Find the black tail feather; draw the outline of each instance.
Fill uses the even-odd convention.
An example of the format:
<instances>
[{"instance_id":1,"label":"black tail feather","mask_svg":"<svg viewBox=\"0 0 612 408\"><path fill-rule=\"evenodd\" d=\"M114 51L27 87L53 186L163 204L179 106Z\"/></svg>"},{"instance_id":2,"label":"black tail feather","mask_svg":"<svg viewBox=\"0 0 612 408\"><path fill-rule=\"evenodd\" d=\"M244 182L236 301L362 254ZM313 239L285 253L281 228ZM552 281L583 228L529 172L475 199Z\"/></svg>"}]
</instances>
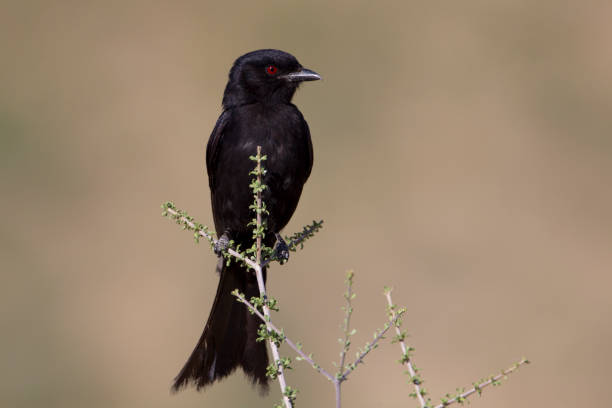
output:
<instances>
[{"instance_id":1,"label":"black tail feather","mask_svg":"<svg viewBox=\"0 0 612 408\"><path fill-rule=\"evenodd\" d=\"M266 376L266 368L268 364L268 359L265 342L256 342L258 328L261 323L258 317L250 313L246 307L238 302L231 293L235 288L244 293L247 299L259 295L256 277L252 272L248 272L238 264L232 263L228 268L221 261L217 269L220 273L220 279L213 306L203 332L194 350L175 380L171 390L175 391L192 384L199 390L227 376L240 366L253 384L259 386L262 392L266 392L268 388L268 380Z\"/></svg>"}]
</instances>

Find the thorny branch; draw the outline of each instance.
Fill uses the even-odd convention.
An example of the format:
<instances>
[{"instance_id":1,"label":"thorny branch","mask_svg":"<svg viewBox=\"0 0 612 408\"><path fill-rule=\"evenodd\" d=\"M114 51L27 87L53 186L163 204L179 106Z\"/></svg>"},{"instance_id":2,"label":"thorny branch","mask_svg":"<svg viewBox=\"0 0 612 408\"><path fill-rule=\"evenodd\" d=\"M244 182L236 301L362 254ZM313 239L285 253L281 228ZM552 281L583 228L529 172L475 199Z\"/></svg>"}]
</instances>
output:
<instances>
[{"instance_id":1,"label":"thorny branch","mask_svg":"<svg viewBox=\"0 0 612 408\"><path fill-rule=\"evenodd\" d=\"M352 300L355 295L352 291L352 286L354 273L350 271L346 275L347 290L344 296L346 301L345 312L345 317L343 321L343 330L344 334L343 347L341 353L341 357L339 366L338 371L338 375L341 376L344 372L346 356L350 346L350 338L354 331L350 331L350 321L353 310L352 305Z\"/></svg>"},{"instance_id":2,"label":"thorny branch","mask_svg":"<svg viewBox=\"0 0 612 408\"><path fill-rule=\"evenodd\" d=\"M255 230L256 238L256 257L254 269L256 274L260 295L264 300L262 307L264 316L264 322L268 331L272 330L270 319L270 310L267 301L267 296L261 264L262 242L263 229L262 228L262 214L263 210L261 193L263 187L255 190L256 211L256 226ZM287 394L287 386L284 374L284 368L282 364L279 364L280 360L280 356L277 345L270 337L268 342L271 349L275 366L279 370L277 375L284 403L286 408L292 408L292 401ZM256 183L261 187L262 183L261 177L263 172L261 165L262 158L261 153L261 147L257 145L257 157L256 155L257 166L254 173L257 177Z\"/></svg>"},{"instance_id":3,"label":"thorny branch","mask_svg":"<svg viewBox=\"0 0 612 408\"><path fill-rule=\"evenodd\" d=\"M288 339L282 330L278 329L271 321L270 308L263 277L263 270L274 258L262 259L263 248L262 239L264 232L262 213L267 213L261 197L261 191L266 188L262 183L262 176L265 172L260 163L267 158L261 155L261 149L258 145L257 155L250 158L258 163L256 169L250 173L258 176L251 185L253 189L255 202L251 207L256 213L256 217L250 225L254 225L255 248L241 252L239 247L233 247L232 243L223 251L223 255L228 261L232 257L242 262L256 273L261 300L256 303L262 307L263 314L237 290L232 293L252 312L264 322L261 327L269 335L268 339L276 368L275 376L279 381L285 408L292 408L296 390L286 385L284 374L285 365L279 355L277 342L269 333L275 333L277 339L284 341L299 355L298 359L306 360L315 370L323 375L334 384L336 395L336 407L340 408L341 385L370 352L378 347L379 342L393 325L397 334L395 341L399 342L403 353L400 362L406 366L415 390L413 394L419 401L421 408L444 408L454 403L462 403L475 393L482 394L482 389L490 385L498 385L501 380L529 361L524 359L498 374L474 383L472 388L466 391L460 390L458 395L447 395L439 405L432 406L429 399L424 400L425 390L421 387L422 382L412 362L410 354L414 349L405 345L405 334L400 330L401 322L400 317L405 313L405 309L397 309L391 300L391 289L384 290L388 304L389 320L380 331L375 332L373 341L368 343L358 353L354 362L345 365L346 355L350 346L350 337L355 331L348 332L352 308L351 301L354 296L352 289L352 271L347 276L348 287L345 296L347 303L343 328L345 334L338 373L334 376L314 362L311 354L304 353L301 346ZM185 212L176 208L172 202L167 202L162 205L164 216L168 216L185 229L194 232L194 237L198 243L200 238L206 238L213 247L218 241L214 234L205 226L197 222ZM295 251L303 246L303 242L311 237L322 228L323 221L313 221L313 223L294 235L285 238L291 251Z\"/></svg>"},{"instance_id":4,"label":"thorny branch","mask_svg":"<svg viewBox=\"0 0 612 408\"><path fill-rule=\"evenodd\" d=\"M447 398L443 398L441 403L432 408L444 408L454 403L464 403L468 397L477 392L480 396L482 389L490 385L498 385L500 380L516 370L523 364L529 364L529 360L523 358L508 369L504 370L499 374L478 382L470 389L454 396L447 394ZM413 396L416 396L419 401L421 408L431 408L432 406L425 401L424 397L425 391L421 388L422 380L417 374L411 358L410 354L414 349L406 346L405 341L406 334L400 330L401 322L395 325L397 335L396 340L400 343L403 354L400 362L407 367L411 382L414 386L415 392ZM385 294L387 300L389 313L391 317L397 316L396 307L392 300L391 295L392 289L386 287Z\"/></svg>"},{"instance_id":5,"label":"thorny branch","mask_svg":"<svg viewBox=\"0 0 612 408\"><path fill-rule=\"evenodd\" d=\"M273 331L277 334L282 337L285 342L304 360L308 362L313 368L334 383L336 394L336 407L340 408L340 392L342 382L346 381L350 373L356 368L358 364L362 363L366 355L377 347L379 342L384 336L391 326L395 325L398 320L403 314L405 310L399 310L396 315L387 322L383 328L377 333L372 342L366 344L363 350L358 355L354 363L350 363L345 371L334 376L314 362L311 356L304 353L303 350L292 341L270 321L269 316L265 314L265 308L263 314L241 294L235 290L233 294L267 325L268 329ZM266 301L262 305L267 308Z\"/></svg>"},{"instance_id":6,"label":"thorny branch","mask_svg":"<svg viewBox=\"0 0 612 408\"><path fill-rule=\"evenodd\" d=\"M283 338L284 342L298 354L300 358L308 362L315 370L323 375L332 382L335 381L335 377L324 369L313 360L311 355L305 353L300 346L299 346L285 335L284 332L277 328L271 321L267 321L269 324L269 328ZM237 292L232 293L257 316L263 321L266 322L266 318L255 306L245 299L243 295Z\"/></svg>"},{"instance_id":7,"label":"thorny branch","mask_svg":"<svg viewBox=\"0 0 612 408\"><path fill-rule=\"evenodd\" d=\"M167 216L174 220L185 229L194 232L197 240L204 237L213 246L218 242L213 233L210 233L207 227L197 222L185 212L176 208L173 202L167 202L162 205L163 210L162 215ZM318 221L314 221L309 225L305 226L303 230L289 237L287 244L291 251L295 251L299 248L303 247L305 241L310 238L322 228L323 220ZM246 263L250 267L254 269L256 264L254 260L230 247L225 250L228 254L241 261ZM271 258L263 261L261 266L264 267L276 259Z\"/></svg>"},{"instance_id":8,"label":"thorny branch","mask_svg":"<svg viewBox=\"0 0 612 408\"><path fill-rule=\"evenodd\" d=\"M340 382L345 381L350 373L355 369L358 364L362 363L367 354L369 354L373 349L377 348L379 341L384 338L385 333L389 330L390 327L396 323L398 319L402 316L405 310L400 310L391 320L384 325L383 329L379 331L372 342L367 344L361 352L353 363L349 364L347 369L342 375L339 379Z\"/></svg>"},{"instance_id":9,"label":"thorny branch","mask_svg":"<svg viewBox=\"0 0 612 408\"><path fill-rule=\"evenodd\" d=\"M487 380L482 382L477 383L470 389L454 397L444 401L433 408L443 408L447 406L457 402L462 403L471 395L477 392L480 396L482 389L492 384L495 385L499 384L499 381L519 368L521 365L530 363L530 361L524 358L523 358L508 369L504 370L499 374L491 377Z\"/></svg>"},{"instance_id":10,"label":"thorny branch","mask_svg":"<svg viewBox=\"0 0 612 408\"><path fill-rule=\"evenodd\" d=\"M212 245L216 244L218 240L210 233L209 233L207 228L203 227L199 227L199 224L195 223L192 218L179 210L177 210L173 203L168 202L163 205L164 211L164 215L169 214L178 224L183 225L184 228L195 232L200 237L207 239ZM232 248L226 248L227 253L239 260L244 262L252 268L257 266L256 262L238 252Z\"/></svg>"},{"instance_id":11,"label":"thorny branch","mask_svg":"<svg viewBox=\"0 0 612 408\"><path fill-rule=\"evenodd\" d=\"M414 386L416 395L421 407L425 408L427 405L422 394L420 386L420 382L417 377L410 355L411 349L407 348L404 340L405 334L400 329L399 325L395 325L396 333L400 343L403 355L402 360L406 366L411 379L411 381ZM391 289L387 289L385 292L388 304L389 312L392 317L396 315L395 306L392 301L391 294Z\"/></svg>"}]
</instances>

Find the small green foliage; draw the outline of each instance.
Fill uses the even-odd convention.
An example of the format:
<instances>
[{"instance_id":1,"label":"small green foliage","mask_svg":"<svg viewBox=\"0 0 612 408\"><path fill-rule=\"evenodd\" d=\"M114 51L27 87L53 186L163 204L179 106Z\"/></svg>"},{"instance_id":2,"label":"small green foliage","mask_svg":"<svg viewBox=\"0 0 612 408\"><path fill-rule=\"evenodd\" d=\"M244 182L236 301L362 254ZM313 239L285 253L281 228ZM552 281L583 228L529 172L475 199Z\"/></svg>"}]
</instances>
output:
<instances>
[{"instance_id":1,"label":"small green foliage","mask_svg":"<svg viewBox=\"0 0 612 408\"><path fill-rule=\"evenodd\" d=\"M255 194L263 192L267 187L267 186L257 179L253 179L249 186L253 192ZM259 213L263 213L263 208L255 206L255 211ZM255 172L251 172L251 174L255 174ZM261 175L265 174L261 171Z\"/></svg>"},{"instance_id":2,"label":"small green foliage","mask_svg":"<svg viewBox=\"0 0 612 408\"><path fill-rule=\"evenodd\" d=\"M235 289L230 293L234 296L238 298L237 300L240 302L242 302L242 298L243 300L245 295L237 289Z\"/></svg>"},{"instance_id":3,"label":"small green foliage","mask_svg":"<svg viewBox=\"0 0 612 408\"><path fill-rule=\"evenodd\" d=\"M346 380L346 375L355 369L358 364L363 363L363 360L366 355L379 346L378 342L383 339L385 334L394 323L404 312L400 311L394 318L394 320L385 324L382 329L375 331L373 335L373 340L369 342L362 348L357 351L355 355L356 359L353 363L347 365L347 372L341 375L337 375L337 378L342 381Z\"/></svg>"},{"instance_id":4,"label":"small green foliage","mask_svg":"<svg viewBox=\"0 0 612 408\"><path fill-rule=\"evenodd\" d=\"M271 379L274 380L277 378L280 372L277 366L273 363L270 363L266 368L266 376Z\"/></svg>"},{"instance_id":5,"label":"small green foliage","mask_svg":"<svg viewBox=\"0 0 612 408\"><path fill-rule=\"evenodd\" d=\"M266 224L265 220L261 217L269 214L262 199L262 192L268 188L263 182L262 178L266 174L266 170L262 167L262 162L268 158L264 155L261 155L261 148L257 146L257 156L250 156L250 160L256 162L256 167L248 174L255 176L251 181L249 186L253 194L253 203L248 207L254 212L256 216L247 226L252 226L253 240L265 238ZM259 244L261 247L261 242Z\"/></svg>"},{"instance_id":6,"label":"small green foliage","mask_svg":"<svg viewBox=\"0 0 612 408\"><path fill-rule=\"evenodd\" d=\"M286 236L285 240L290 251L295 252L299 249L303 249L303 242L311 238L322 228L323 224L323 220L317 221L313 220L311 224L303 227L302 231L296 233L290 236Z\"/></svg>"},{"instance_id":7,"label":"small green foliage","mask_svg":"<svg viewBox=\"0 0 612 408\"><path fill-rule=\"evenodd\" d=\"M406 351L406 353L403 353L401 358L399 361L399 363L403 365L409 362L410 362L411 356L411 352L415 349L408 348Z\"/></svg>"},{"instance_id":8,"label":"small green foliage","mask_svg":"<svg viewBox=\"0 0 612 408\"><path fill-rule=\"evenodd\" d=\"M352 286L354 277L354 271L352 270L350 270L346 272L345 282L347 285L348 286Z\"/></svg>"},{"instance_id":9,"label":"small green foliage","mask_svg":"<svg viewBox=\"0 0 612 408\"><path fill-rule=\"evenodd\" d=\"M273 311L279 311L278 301L274 298L270 297L268 297L267 304L268 308Z\"/></svg>"},{"instance_id":10,"label":"small green foliage","mask_svg":"<svg viewBox=\"0 0 612 408\"><path fill-rule=\"evenodd\" d=\"M225 248L216 248L217 240L215 234L184 211L177 208L174 203L169 201L162 204L162 216L172 219L183 229L192 232L196 244L204 237L213 249L220 251L227 265L234 261L240 262L247 268L253 268L252 263L259 262L259 272L271 261L277 260L274 249L265 245L264 239L268 231L266 219L270 213L262 197L267 188L263 180L267 170L261 165L267 158L258 145L257 154L249 157L257 166L248 174L254 176L249 185L254 198L248 209L255 215L248 225L252 231L253 245L243 250L231 239L227 245L217 245ZM392 326L397 329L391 343L402 343L402 348L406 349L399 362L406 365L410 383L415 387L415 391L409 394L412 398L418 398L424 408L432 408L431 399L425 397L430 394L422 385L424 380L419 374L419 370L411 361L413 349L404 345L408 333L401 330L401 318L407 310L392 304L391 295L392 288L385 286L384 291L389 303L387 309L388 319L383 328L374 332L372 341L367 343L356 353L355 362L344 364L345 357L352 343L350 339L357 331L348 327L353 310L351 302L357 296L352 291L354 271L347 271L346 278L347 289L344 295L346 306L342 308L346 314L343 323L344 338L337 339L342 344L341 359L338 372L335 376L336 385L343 382L369 352L377 348L380 340L385 338L385 334ZM464 388L458 388L455 395L447 394L441 400L441 406L445 407L454 403L462 404L469 402L468 397L473 394L481 395L483 388L489 385L497 386L522 364L529 364L528 359L523 359L505 371L473 383L473 388L466 392ZM250 302L255 311L251 308L243 293L235 289L232 293L241 302L246 304L251 313L258 311L265 316L264 320L270 321L269 310L279 311L277 299L264 296L252 297ZM322 227L323 221L314 221L295 234L285 238L289 250L293 252L303 248L303 243L314 236ZM266 324L260 324L256 341L268 341L278 347L285 339L284 332L268 329ZM293 369L291 358L283 357L268 366L266 370L266 376L275 380L285 370ZM282 394L294 405L298 390L287 386ZM295 357L298 361L306 359L319 371L324 373L329 379L333 378L312 361L312 354L305 357ZM284 404L276 404L274 408L284 408ZM297 348L301 350L301 344L297 342Z\"/></svg>"},{"instance_id":11,"label":"small green foliage","mask_svg":"<svg viewBox=\"0 0 612 408\"><path fill-rule=\"evenodd\" d=\"M261 155L259 151L258 152L256 156L251 155L249 158L252 161L257 161L255 162L263 161L267 160L267 155ZM255 170L253 170L253 171L248 174L254 174ZM265 170L261 170L264 172L265 172Z\"/></svg>"},{"instance_id":12,"label":"small green foliage","mask_svg":"<svg viewBox=\"0 0 612 408\"><path fill-rule=\"evenodd\" d=\"M193 232L194 239L197 244L200 240L203 237L207 239L212 247L215 242L215 236L214 232L211 232L208 227L195 221L193 217L189 216L185 211L177 209L173 202L166 202L162 204L162 216L168 217L175 221L183 230L187 230Z\"/></svg>"},{"instance_id":13,"label":"small green foliage","mask_svg":"<svg viewBox=\"0 0 612 408\"><path fill-rule=\"evenodd\" d=\"M292 369L291 363L292 363L291 359L288 357L281 357L279 360L278 365L284 369Z\"/></svg>"},{"instance_id":14,"label":"small green foliage","mask_svg":"<svg viewBox=\"0 0 612 408\"><path fill-rule=\"evenodd\" d=\"M290 400L292 407L294 404L295 399L296 401L298 390L293 388L289 386L287 386L285 390L284 395L285 396Z\"/></svg>"},{"instance_id":15,"label":"small green foliage","mask_svg":"<svg viewBox=\"0 0 612 408\"><path fill-rule=\"evenodd\" d=\"M406 338L407 337L407 333L405 331L401 331L399 335L397 335L393 338L391 342L392 344L397 343L403 342Z\"/></svg>"},{"instance_id":16,"label":"small green foliage","mask_svg":"<svg viewBox=\"0 0 612 408\"><path fill-rule=\"evenodd\" d=\"M285 337L284 333L281 330L281 333L278 333L272 330L268 331L267 326L263 323L259 325L258 333L258 337L255 341L265 341L267 340L272 342L278 347L284 341Z\"/></svg>"},{"instance_id":17,"label":"small green foliage","mask_svg":"<svg viewBox=\"0 0 612 408\"><path fill-rule=\"evenodd\" d=\"M267 223L266 216L270 215L265 203L262 199L262 194L267 188L262 179L267 172L261 163L267 159L266 155L261 155L261 149L258 145L257 155L249 157L251 160L256 162L256 166L249 174L255 176L251 181L249 186L253 194L253 201L249 208L256 216L246 225L252 229L252 237L254 241L251 247L244 252L252 261L257 261L259 254L259 261L263 267L270 261L274 253L273 248L267 246L264 241L267 229Z\"/></svg>"},{"instance_id":18,"label":"small green foliage","mask_svg":"<svg viewBox=\"0 0 612 408\"><path fill-rule=\"evenodd\" d=\"M269 297L268 296L267 301L265 296L261 296L257 297L251 297L250 302L256 309L263 313L263 307L264 305L268 306L269 309L275 311L279 311L278 302L276 299Z\"/></svg>"},{"instance_id":19,"label":"small green foliage","mask_svg":"<svg viewBox=\"0 0 612 408\"><path fill-rule=\"evenodd\" d=\"M275 380L281 372L280 367L284 370L292 369L291 364L291 359L287 357L281 357L277 363L272 363L267 366L266 372L266 376L271 379Z\"/></svg>"},{"instance_id":20,"label":"small green foliage","mask_svg":"<svg viewBox=\"0 0 612 408\"><path fill-rule=\"evenodd\" d=\"M338 341L342 345L342 349L340 353L340 362L337 366L334 362L334 366L338 367L338 371L335 378L344 379L346 353L347 354L352 344L350 338L357 332L356 329L350 329L350 321L353 310L352 304L352 300L355 299L356 295L352 290L354 272L350 269L346 274L345 282L346 286L346 290L343 296L346 302L346 306L342 307L342 309L345 313L342 326L341 325L344 334L344 338L339 338Z\"/></svg>"},{"instance_id":21,"label":"small green foliage","mask_svg":"<svg viewBox=\"0 0 612 408\"><path fill-rule=\"evenodd\" d=\"M260 297L251 297L250 302L256 309L263 313L263 306L265 303L266 302L264 297L262 296L258 296Z\"/></svg>"},{"instance_id":22,"label":"small green foliage","mask_svg":"<svg viewBox=\"0 0 612 408\"><path fill-rule=\"evenodd\" d=\"M471 395L477 393L480 397L482 394L483 388L489 385L497 386L501 384L501 379L505 379L507 375L513 372L523 364L527 364L530 362L524 358L506 370L502 370L500 374L491 376L486 379L482 379L477 382L472 383L473 387L467 391L463 388L456 388L456 394L448 394L443 398L441 398L441 405L444 407L455 402L462 404L470 402L468 398Z\"/></svg>"},{"instance_id":23,"label":"small green foliage","mask_svg":"<svg viewBox=\"0 0 612 408\"><path fill-rule=\"evenodd\" d=\"M465 403L466 399L466 398L461 395L464 391L463 389L457 389L457 391L456 402L462 405Z\"/></svg>"}]
</instances>

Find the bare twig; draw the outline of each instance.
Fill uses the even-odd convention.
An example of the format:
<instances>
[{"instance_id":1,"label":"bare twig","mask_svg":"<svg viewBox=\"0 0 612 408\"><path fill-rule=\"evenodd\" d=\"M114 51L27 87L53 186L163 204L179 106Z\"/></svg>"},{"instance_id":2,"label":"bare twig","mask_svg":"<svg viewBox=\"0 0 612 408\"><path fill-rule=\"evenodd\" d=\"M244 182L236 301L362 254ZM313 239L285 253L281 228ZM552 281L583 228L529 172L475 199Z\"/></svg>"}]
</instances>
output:
<instances>
[{"instance_id":1,"label":"bare twig","mask_svg":"<svg viewBox=\"0 0 612 408\"><path fill-rule=\"evenodd\" d=\"M270 320L270 310L268 306L266 290L261 266L262 238L261 230L262 226L262 206L261 189L257 189L256 194L256 248L256 257L255 264L252 266L255 271L259 288L260 296L264 301L262 306L264 318L264 322L268 331L273 331ZM287 386L284 374L284 369L283 365L279 364L280 360L280 356L277 345L272 339L267 339L270 346L275 366L278 370L277 378L280 386L284 404L286 408L292 408L292 402L287 394ZM261 162L261 146L257 146L257 166L255 170L258 184L261 185L261 177L262 173Z\"/></svg>"},{"instance_id":2,"label":"bare twig","mask_svg":"<svg viewBox=\"0 0 612 408\"><path fill-rule=\"evenodd\" d=\"M352 301L354 295L352 291L352 286L354 273L352 271L348 271L346 279L347 286L347 290L344 296L346 301L345 312L345 317L343 321L343 330L345 337L344 336L343 347L341 353L341 357L337 375L339 377L344 373L346 355L350 347L350 338L353 333L349 331L350 327L350 319L353 311L352 306Z\"/></svg>"},{"instance_id":3,"label":"bare twig","mask_svg":"<svg viewBox=\"0 0 612 408\"><path fill-rule=\"evenodd\" d=\"M524 364L529 364L528 360L524 358L506 370L504 370L499 374L474 384L474 387L457 395L453 396L447 395L448 398L442 399L441 403L432 408L443 408L454 403L464 403L468 397L477 392L481 395L482 389L492 384L497 385L501 379L514 371ZM394 324L397 335L397 341L400 343L403 353L401 362L407 367L410 378L415 390L415 394L422 408L432 407L424 400L424 391L421 387L422 381L417 375L410 354L414 349L405 345L405 335L400 328L400 324ZM389 313L391 317L397 317L400 311L396 312L396 306L393 302L391 296L392 289L388 288L384 291L387 299Z\"/></svg>"},{"instance_id":4,"label":"bare twig","mask_svg":"<svg viewBox=\"0 0 612 408\"><path fill-rule=\"evenodd\" d=\"M499 384L499 381L504 377L510 374L519 368L521 365L530 363L528 359L523 358L512 366L505 370L503 370L500 374L491 377L487 380L482 382L477 383L470 389L454 397L444 401L433 408L443 408L454 403L463 403L468 397L477 392L480 394L482 391L482 389L492 384Z\"/></svg>"},{"instance_id":5,"label":"bare twig","mask_svg":"<svg viewBox=\"0 0 612 408\"><path fill-rule=\"evenodd\" d=\"M178 223L186 227L195 232L197 235L206 239L212 244L216 244L218 240L215 238L203 228L198 228L195 222L194 222L187 217L181 214L175 209L171 207L166 207L165 210ZM257 264L252 260L231 248L229 248L225 251L237 259L244 262L252 268L255 268Z\"/></svg>"},{"instance_id":6,"label":"bare twig","mask_svg":"<svg viewBox=\"0 0 612 408\"><path fill-rule=\"evenodd\" d=\"M313 360L311 356L307 354L295 343L284 334L284 332L279 329L270 321L268 321L269 325L269 328L279 335L283 337L284 340L290 348L294 350L300 357L302 359L308 362L315 370L323 375L328 379L333 382L335 381L335 377L320 366ZM239 292L234 292L234 295L243 303L257 316L264 322L266 322L266 317L252 304L247 300Z\"/></svg>"},{"instance_id":7,"label":"bare twig","mask_svg":"<svg viewBox=\"0 0 612 408\"><path fill-rule=\"evenodd\" d=\"M279 364L280 356L276 343L270 338L268 342L271 349L274 362L278 369L278 373L277 377L279 382L284 403L287 408L292 408L292 404L286 393L287 387L284 375L284 370L283 366ZM267 296L261 268L258 264L254 269L257 277L260 295L265 300L267 300ZM270 321L270 311L266 301L262 307L264 314L264 320L267 330L270 331L274 330ZM258 259L260 254L260 248L258 244Z\"/></svg>"},{"instance_id":8,"label":"bare twig","mask_svg":"<svg viewBox=\"0 0 612 408\"><path fill-rule=\"evenodd\" d=\"M194 221L192 217L188 216L184 212L179 210L171 202L167 202L162 206L164 210L163 215L168 215L185 229L192 231L196 234L196 238L206 238L213 246L217 244L218 240L212 234L208 232L208 228ZM303 228L303 230L288 238L289 240L287 244L291 251L296 251L298 247L303 247L303 243L321 229L323 224L323 220L319 221L313 221L313 223ZM230 247L225 250L226 252L237 259L246 263L249 267L254 268L256 262L246 256L244 256ZM269 258L260 263L262 267L265 267L276 258Z\"/></svg>"},{"instance_id":9,"label":"bare twig","mask_svg":"<svg viewBox=\"0 0 612 408\"><path fill-rule=\"evenodd\" d=\"M414 349L405 345L405 333L401 331L401 319L406 309L397 309L392 301L390 288L385 290L388 305L389 319L381 330L375 332L373 340L357 353L354 363L346 364L346 357L351 344L350 338L355 331L350 331L350 320L353 311L351 301L355 296L352 291L353 272L347 273L347 290L344 296L346 300L345 318L343 324L344 340L339 339L343 346L340 356L340 362L337 373L333 375L315 363L311 355L304 353L301 347L286 337L284 333L271 322L270 308L274 308L275 301L268 301L263 274L267 264L276 259L267 255L271 249L262 244L264 233L262 214L268 214L262 199L262 191L267 187L261 183L265 172L260 163L267 158L261 155L261 147L257 146L257 155L250 158L258 163L256 167L250 174L257 175L251 184L254 195L254 203L250 208L256 212L256 218L248 225L254 225L253 234L255 245L241 254L239 246L234 248L232 243L222 252L228 263L232 257L243 262L246 267L253 269L256 275L260 296L252 303L236 290L232 293L265 324L265 333L261 324L260 337L267 338L271 350L274 363L274 373L268 373L272 378L276 377L279 382L285 408L293 408L296 391L287 385L284 375L285 368L290 369L290 360L280 357L278 346L282 340L298 354L298 358L307 361L311 366L334 384L337 408L341 408L341 385L370 352L376 348L391 326L395 326L397 336L394 341L399 342L403 353L401 363L405 365L415 390L411 395L417 397L421 408L432 408L430 399L425 400L425 391L410 354ZM482 389L490 385L498 385L500 380L518 369L521 365L530 363L527 359L523 359L499 374L478 381L470 390L458 389L456 395L447 394L435 408L444 408L454 403L462 404L474 393L482 394ZM169 216L185 229L193 232L196 242L201 238L207 239L212 246L216 246L218 241L213 233L205 226L194 221L193 217L175 207L173 203L168 202L162 205L164 216ZM314 235L322 226L323 221L314 221L301 231L286 239L289 249L293 251L302 246L304 241ZM267 259L263 259L262 253L266 254ZM262 311L258 310L259 305Z\"/></svg>"},{"instance_id":10,"label":"bare twig","mask_svg":"<svg viewBox=\"0 0 612 408\"><path fill-rule=\"evenodd\" d=\"M313 221L312 224L305 226L302 231L296 233L290 237L285 237L289 250L294 252L297 251L298 247L303 248L303 242L310 238L322 228L323 220L318 221ZM265 267L277 258L271 257L263 261L262 266Z\"/></svg>"},{"instance_id":11,"label":"bare twig","mask_svg":"<svg viewBox=\"0 0 612 408\"><path fill-rule=\"evenodd\" d=\"M417 397L421 407L424 408L426 407L426 403L421 392L420 381L416 377L416 372L412 363L412 359L410 357L409 350L406 346L404 339L405 335L401 331L399 325L395 325L396 332L398 336L399 341L403 354L403 358L402 360L406 366L411 379L412 384L414 385L415 391ZM384 292L387 299L389 310L391 317L394 317L396 314L395 310L395 306L392 301L391 294L391 289L388 289Z\"/></svg>"},{"instance_id":12,"label":"bare twig","mask_svg":"<svg viewBox=\"0 0 612 408\"><path fill-rule=\"evenodd\" d=\"M283 337L283 339L301 358L309 363L315 370L323 375L334 384L336 395L336 407L340 408L341 384L346 381L348 376L363 360L368 353L377 347L377 343L384 337L384 335L392 325L394 325L404 312L403 310L400 310L395 317L385 324L384 328L378 332L373 341L367 344L363 351L359 355L354 363L350 364L347 370L334 376L313 361L311 356L306 354L303 350L292 341L279 329L270 321L269 313L269 309L266 302L264 302L262 308L264 312L263 314L239 292L236 291L232 293L267 325L268 330L273 331L277 334ZM254 269L257 273L258 268ZM265 313L268 309L268 314Z\"/></svg>"},{"instance_id":13,"label":"bare twig","mask_svg":"<svg viewBox=\"0 0 612 408\"><path fill-rule=\"evenodd\" d=\"M291 251L296 251L298 248L298 246L303 247L303 242L308 239L314 236L322 227L324 220L317 221L313 221L313 223L304 227L303 230L297 233L290 237L286 237L289 239L288 246Z\"/></svg>"},{"instance_id":14,"label":"bare twig","mask_svg":"<svg viewBox=\"0 0 612 408\"><path fill-rule=\"evenodd\" d=\"M362 363L364 358L374 349L379 345L377 343L381 340L392 325L395 325L396 321L402 316L405 310L399 310L395 317L385 324L382 330L380 330L371 343L367 343L362 352L358 356L354 363L349 364L347 369L342 375L339 380L341 381L345 381L350 373L355 369L358 364Z\"/></svg>"}]
</instances>

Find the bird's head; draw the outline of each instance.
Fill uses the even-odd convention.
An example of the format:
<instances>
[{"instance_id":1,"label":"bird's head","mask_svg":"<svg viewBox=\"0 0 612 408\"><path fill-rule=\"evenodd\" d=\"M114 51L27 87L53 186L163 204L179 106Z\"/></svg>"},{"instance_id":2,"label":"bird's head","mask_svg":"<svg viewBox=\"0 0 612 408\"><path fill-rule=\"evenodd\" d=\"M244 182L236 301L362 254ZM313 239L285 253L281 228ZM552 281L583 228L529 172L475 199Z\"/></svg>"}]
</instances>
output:
<instances>
[{"instance_id":1,"label":"bird's head","mask_svg":"<svg viewBox=\"0 0 612 408\"><path fill-rule=\"evenodd\" d=\"M301 82L322 79L316 72L303 68L296 58L290 54L279 50L265 49L247 53L237 59L230 71L228 83L225 90L223 101L223 105L225 109L242 104L261 102L269 104L282 103L289 103L295 91Z\"/></svg>"}]
</instances>

